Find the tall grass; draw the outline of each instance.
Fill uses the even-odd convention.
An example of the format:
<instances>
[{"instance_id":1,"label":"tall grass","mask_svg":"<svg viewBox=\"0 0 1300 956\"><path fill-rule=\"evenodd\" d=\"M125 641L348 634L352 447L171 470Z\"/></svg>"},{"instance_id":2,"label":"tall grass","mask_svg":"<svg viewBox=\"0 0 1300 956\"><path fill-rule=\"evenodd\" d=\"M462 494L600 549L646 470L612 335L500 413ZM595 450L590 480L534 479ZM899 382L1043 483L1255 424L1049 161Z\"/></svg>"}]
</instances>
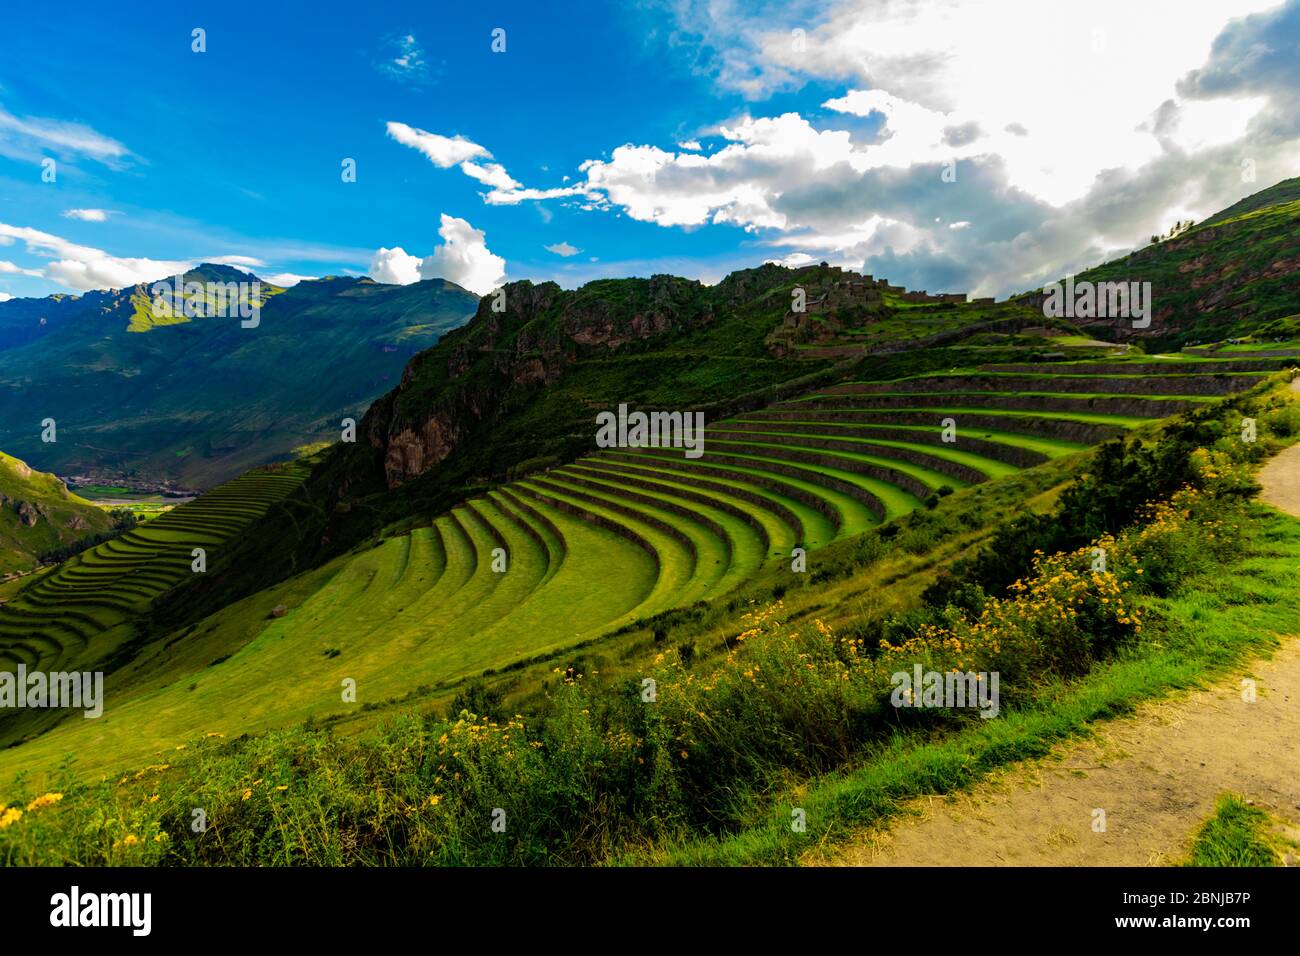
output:
<instances>
[{"instance_id":1,"label":"tall grass","mask_svg":"<svg viewBox=\"0 0 1300 956\"><path fill-rule=\"evenodd\" d=\"M1198 831L1187 865L1202 867L1274 867L1279 865L1281 841L1270 833L1272 822L1267 813L1246 803L1242 798L1234 794L1225 794L1217 801L1215 813Z\"/></svg>"}]
</instances>

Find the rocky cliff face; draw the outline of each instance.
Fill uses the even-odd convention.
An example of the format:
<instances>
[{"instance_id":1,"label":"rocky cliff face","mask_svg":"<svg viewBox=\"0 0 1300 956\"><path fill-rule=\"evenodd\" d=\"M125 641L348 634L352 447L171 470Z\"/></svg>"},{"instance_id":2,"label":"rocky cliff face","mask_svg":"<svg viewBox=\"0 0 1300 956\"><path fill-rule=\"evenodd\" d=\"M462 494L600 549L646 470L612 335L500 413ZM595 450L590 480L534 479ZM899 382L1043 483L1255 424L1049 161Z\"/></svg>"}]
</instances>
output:
<instances>
[{"instance_id":1,"label":"rocky cliff face","mask_svg":"<svg viewBox=\"0 0 1300 956\"><path fill-rule=\"evenodd\" d=\"M497 420L506 404L523 391L551 385L578 359L613 352L679 328L711 321L713 312L700 283L671 276L656 276L649 280L622 280L615 286L567 292L554 283L513 282L504 287L504 301L491 294L483 298L472 321L408 363L399 386L372 405L361 424L361 433L380 461L385 481L390 490L430 471L452 454L474 429Z\"/></svg>"}]
</instances>

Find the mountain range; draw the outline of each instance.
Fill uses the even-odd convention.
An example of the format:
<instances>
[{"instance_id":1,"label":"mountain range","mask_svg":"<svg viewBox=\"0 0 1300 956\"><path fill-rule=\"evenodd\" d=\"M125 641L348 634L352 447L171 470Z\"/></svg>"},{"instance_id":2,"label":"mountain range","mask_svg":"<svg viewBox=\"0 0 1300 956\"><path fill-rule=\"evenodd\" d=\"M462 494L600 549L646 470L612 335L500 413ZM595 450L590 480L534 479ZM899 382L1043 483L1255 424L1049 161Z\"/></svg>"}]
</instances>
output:
<instances>
[{"instance_id":1,"label":"mountain range","mask_svg":"<svg viewBox=\"0 0 1300 956\"><path fill-rule=\"evenodd\" d=\"M257 285L262 303L256 328L235 317L186 316L182 309L160 309L150 287L0 302L0 447L58 474L135 480L202 490L253 467L286 456L297 446L338 440L344 417L359 417L375 397L395 385L406 361L473 314L479 298L450 282L434 279L403 286L379 284L367 278L329 277L282 289L229 266L205 264L185 274L184 283ZM55 442L45 441L43 421L56 423Z\"/></svg>"}]
</instances>

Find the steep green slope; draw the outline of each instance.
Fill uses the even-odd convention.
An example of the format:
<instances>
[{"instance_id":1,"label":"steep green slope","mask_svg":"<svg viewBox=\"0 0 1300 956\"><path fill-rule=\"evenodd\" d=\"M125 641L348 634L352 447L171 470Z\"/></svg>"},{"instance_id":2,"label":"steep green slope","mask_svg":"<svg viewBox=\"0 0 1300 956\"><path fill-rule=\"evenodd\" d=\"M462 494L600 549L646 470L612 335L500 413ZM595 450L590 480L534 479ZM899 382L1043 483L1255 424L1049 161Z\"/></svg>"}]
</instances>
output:
<instances>
[{"instance_id":1,"label":"steep green slope","mask_svg":"<svg viewBox=\"0 0 1300 956\"><path fill-rule=\"evenodd\" d=\"M279 696L334 693L338 676L368 665L368 640L314 647L279 630L189 682L186 692L197 701L180 737L166 735L160 721L180 696L169 687L123 704L106 717L0 753L0 794L16 809L0 841L0 860L21 864L286 865L709 863L790 865L857 827L877 827L908 798L956 792L1013 761L1034 756L1141 701L1240 668L1297 630L1293 569L1300 555L1300 523L1250 503L1249 469L1296 436L1296 397L1278 377L1269 391L1180 419L1090 457L1072 457L972 490L838 548L805 584L770 573L739 599L708 602L601 645L498 675L457 695L427 686L398 701L373 700L373 680L393 680L392 667L358 682L359 701L336 720L253 735ZM984 593L980 608L927 603L935 574L966 552L1005 554L1007 516L1018 515L1084 536L1085 546L1007 557L1018 586ZM376 616L461 562L440 560L435 530L358 554L333 597L368 595ZM925 702L930 714L890 707L892 673L914 667L1001 674L1000 697L963 702ZM1261 447L1235 440L1242 415L1259 418ZM504 838L481 825L486 814L498 806L515 824ZM198 805L218 829L196 840L189 825ZM62 744L78 756L71 773L54 774ZM808 808L808 833L791 831L790 807ZM313 620L327 623L340 605L326 601ZM1216 472L1200 468L1205 448L1216 448ZM1095 568L1094 541L1109 557L1106 571ZM466 566L453 585L464 588L479 572ZM260 657L264 684L249 679ZM418 644L405 657L422 661Z\"/></svg>"},{"instance_id":2,"label":"steep green slope","mask_svg":"<svg viewBox=\"0 0 1300 956\"><path fill-rule=\"evenodd\" d=\"M1149 329L1134 329L1128 320L1079 319L1075 322L1092 334L1112 339L1149 339L1149 349L1178 347L1185 344L1252 335L1294 335L1300 328L1294 318L1300 311L1300 179L1290 179L1251 196L1173 238L1163 240L1075 276L1075 282L1150 282L1154 315ZM1026 296L1023 301L1037 308L1043 298L1040 292Z\"/></svg>"},{"instance_id":3,"label":"steep green slope","mask_svg":"<svg viewBox=\"0 0 1300 956\"><path fill-rule=\"evenodd\" d=\"M1272 206L1285 205L1300 200L1300 176L1281 182L1244 198L1214 215L1202 221L1201 226L1213 225L1235 219L1246 214Z\"/></svg>"},{"instance_id":4,"label":"steep green slope","mask_svg":"<svg viewBox=\"0 0 1300 956\"><path fill-rule=\"evenodd\" d=\"M34 671L103 671L109 675L110 698L116 698L130 683L122 678L142 653L167 655L170 644L149 646L147 624L151 603L187 577L209 573L206 566L232 544L246 527L293 489L303 476L303 468L293 463L251 472L122 535L87 550L27 584L0 607L0 670L14 670L20 665ZM48 730L67 715L62 710L0 710L0 747Z\"/></svg>"},{"instance_id":5,"label":"steep green slope","mask_svg":"<svg viewBox=\"0 0 1300 956\"><path fill-rule=\"evenodd\" d=\"M103 509L69 492L66 486L53 475L36 471L18 459L0 452L0 575L30 571L36 567L42 554L110 530L114 521Z\"/></svg>"},{"instance_id":6,"label":"steep green slope","mask_svg":"<svg viewBox=\"0 0 1300 956\"><path fill-rule=\"evenodd\" d=\"M870 364L877 353L912 369L951 358L935 345L934 314L891 295L879 315L846 310L841 328L866 334L842 356L787 348L773 337L791 306L793 289L819 290L855 275L823 264L791 269L771 264L731 274L714 287L671 276L599 281L569 292L552 283L515 282L504 287L503 310L494 310L495 296L484 297L473 320L409 362L399 386L372 405L363 421L358 442L333 448L300 491L293 525L260 523L248 537L238 567L218 581L198 582L161 610L171 623L188 622L272 582L321 564L411 516L436 514L500 481L572 460L594 449L595 414L626 405L652 410L699 410L711 421L831 382L855 361ZM963 335L1043 324L1041 317L1024 307L950 303L940 309L943 342L957 342ZM991 346L984 362L1000 354Z\"/></svg>"},{"instance_id":7,"label":"steep green slope","mask_svg":"<svg viewBox=\"0 0 1300 956\"><path fill-rule=\"evenodd\" d=\"M257 327L242 327L240 317L186 317L154 303L145 285L114 293L0 303L0 444L57 473L174 481L190 487L207 487L313 442L338 440L343 417L359 418L374 398L397 382L404 362L471 315L478 298L442 279L395 287L360 279L336 277L305 282L286 290L261 283L262 309ZM207 265L186 274L186 283L254 282L256 277L227 267ZM46 444L40 439L40 422L49 417L58 423L58 443Z\"/></svg>"}]
</instances>

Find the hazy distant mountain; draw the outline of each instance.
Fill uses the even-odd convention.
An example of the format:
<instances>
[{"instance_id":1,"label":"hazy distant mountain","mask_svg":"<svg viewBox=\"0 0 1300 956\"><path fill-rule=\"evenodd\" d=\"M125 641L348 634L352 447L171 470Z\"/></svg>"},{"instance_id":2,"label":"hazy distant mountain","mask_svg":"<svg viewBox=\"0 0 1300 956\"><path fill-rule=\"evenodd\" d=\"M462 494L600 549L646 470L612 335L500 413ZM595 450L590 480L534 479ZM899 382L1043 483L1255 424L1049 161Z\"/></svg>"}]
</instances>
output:
<instances>
[{"instance_id":1,"label":"hazy distant mountain","mask_svg":"<svg viewBox=\"0 0 1300 956\"><path fill-rule=\"evenodd\" d=\"M43 469L63 474L103 474L167 480L190 486L208 486L312 442L338 440L341 419L362 414L374 398L395 386L408 359L472 316L479 299L456 284L433 279L406 286L382 285L367 278L330 277L283 289L260 281L257 327L227 306L218 316L211 295L188 317L182 303L160 307L150 287L0 302L0 445ZM185 276L186 283L253 283L257 277L226 266L202 265ZM56 421L55 443L42 441L43 420Z\"/></svg>"}]
</instances>

